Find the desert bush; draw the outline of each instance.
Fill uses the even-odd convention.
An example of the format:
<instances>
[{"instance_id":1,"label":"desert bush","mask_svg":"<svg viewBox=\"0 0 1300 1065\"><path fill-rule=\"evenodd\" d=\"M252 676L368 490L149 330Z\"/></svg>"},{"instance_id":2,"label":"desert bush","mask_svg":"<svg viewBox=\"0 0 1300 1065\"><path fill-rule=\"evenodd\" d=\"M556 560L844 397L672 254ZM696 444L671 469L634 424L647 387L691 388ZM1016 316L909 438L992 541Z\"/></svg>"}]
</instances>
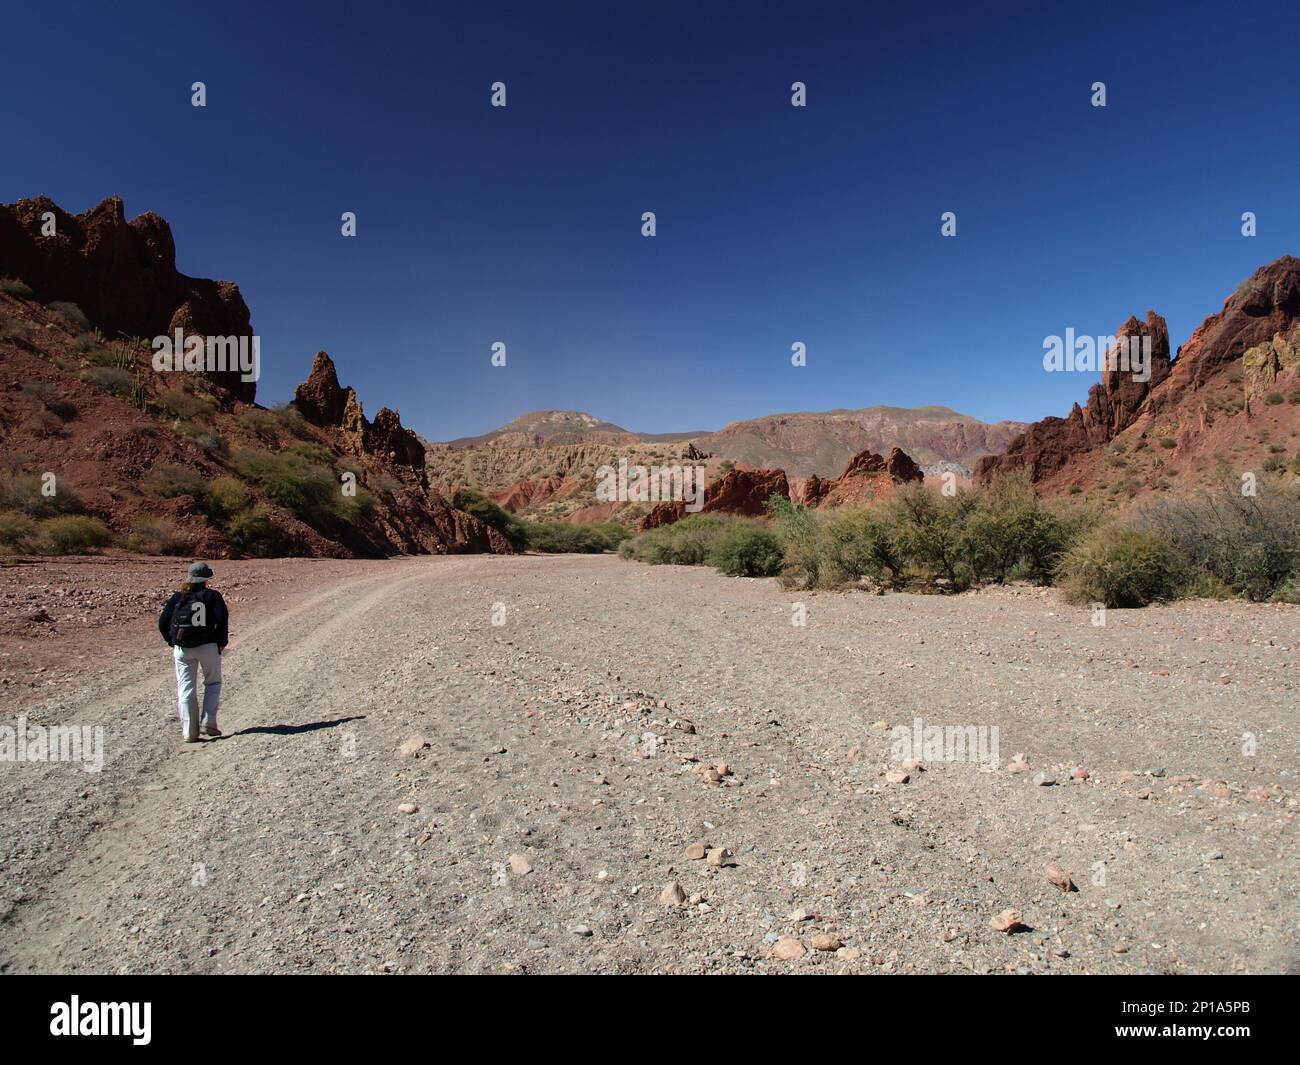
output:
<instances>
[{"instance_id":1,"label":"desert bush","mask_svg":"<svg viewBox=\"0 0 1300 1065\"><path fill-rule=\"evenodd\" d=\"M1176 598L1183 591L1188 574L1186 561L1173 545L1160 536L1120 524L1095 527L1069 550L1061 562L1059 579L1066 601L1077 604L1102 603L1108 607L1138 607Z\"/></svg>"},{"instance_id":2,"label":"desert bush","mask_svg":"<svg viewBox=\"0 0 1300 1065\"><path fill-rule=\"evenodd\" d=\"M174 556L188 554L193 546L193 539L187 535L173 522L168 518L145 514L137 517L133 523L131 535L126 544L132 550L144 554Z\"/></svg>"},{"instance_id":3,"label":"desert bush","mask_svg":"<svg viewBox=\"0 0 1300 1065\"><path fill-rule=\"evenodd\" d=\"M270 452L251 450L239 450L232 456L232 465L242 478L257 485L273 501L297 513L329 509L336 489L335 477L330 469L287 452Z\"/></svg>"},{"instance_id":4,"label":"desert bush","mask_svg":"<svg viewBox=\"0 0 1300 1065\"><path fill-rule=\"evenodd\" d=\"M523 549L528 544L528 530L525 523L479 492L471 489L460 489L452 497L452 506L473 516L501 532L516 549Z\"/></svg>"},{"instance_id":5,"label":"desert bush","mask_svg":"<svg viewBox=\"0 0 1300 1065\"><path fill-rule=\"evenodd\" d=\"M328 450L312 445L296 445L288 451L274 452L240 450L232 457L232 466L243 479L256 485L271 499L314 527L334 517L353 524L365 517L373 507L375 498L359 486L354 496L344 495L342 483L329 466L317 460L333 458Z\"/></svg>"},{"instance_id":6,"label":"desert bush","mask_svg":"<svg viewBox=\"0 0 1300 1065\"><path fill-rule=\"evenodd\" d=\"M0 339L12 341L25 342L31 339L34 333L33 328L27 323L16 320L11 320L5 322L0 328Z\"/></svg>"},{"instance_id":7,"label":"desert bush","mask_svg":"<svg viewBox=\"0 0 1300 1065\"><path fill-rule=\"evenodd\" d=\"M161 463L156 465L143 480L144 487L155 494L168 498L189 496L201 502L205 497L209 487L206 479L199 471L186 467L165 463Z\"/></svg>"},{"instance_id":8,"label":"desert bush","mask_svg":"<svg viewBox=\"0 0 1300 1065\"><path fill-rule=\"evenodd\" d=\"M691 514L672 524L645 531L620 545L619 552L621 556L652 564L700 565L706 562L714 542L721 534L727 524L740 519L714 514Z\"/></svg>"},{"instance_id":9,"label":"desert bush","mask_svg":"<svg viewBox=\"0 0 1300 1065\"><path fill-rule=\"evenodd\" d=\"M20 279L13 277L2 277L0 281L0 291L13 297L29 299L34 295L32 288Z\"/></svg>"},{"instance_id":10,"label":"desert bush","mask_svg":"<svg viewBox=\"0 0 1300 1065\"><path fill-rule=\"evenodd\" d=\"M959 590L968 586L974 579L968 543L964 541L966 521L977 509L979 496L974 492L960 492L952 496L937 495L920 484L901 486L896 498L885 503L885 517L893 526L893 541L900 555L923 579L944 581L949 590Z\"/></svg>"},{"instance_id":11,"label":"desert bush","mask_svg":"<svg viewBox=\"0 0 1300 1065\"><path fill-rule=\"evenodd\" d=\"M1300 578L1300 490L1278 478L1261 479L1253 496L1244 496L1234 484L1189 498L1156 500L1141 509L1135 517L1137 527L1161 536L1183 555L1193 575L1209 574L1239 595L1257 601L1270 600L1289 580Z\"/></svg>"},{"instance_id":12,"label":"desert bush","mask_svg":"<svg viewBox=\"0 0 1300 1065\"><path fill-rule=\"evenodd\" d=\"M725 575L740 577L764 577L777 575L781 570L784 560L781 544L776 535L757 522L737 522L726 524L712 542L706 561Z\"/></svg>"},{"instance_id":13,"label":"desert bush","mask_svg":"<svg viewBox=\"0 0 1300 1065\"><path fill-rule=\"evenodd\" d=\"M960 511L964 522L958 540L963 563L975 584L1002 583L1010 579L1025 579L1038 584L1050 584L1057 565L1071 544L1100 520L1095 512L1042 499L1037 495L1027 474L1005 476L969 493L969 505Z\"/></svg>"},{"instance_id":14,"label":"desert bush","mask_svg":"<svg viewBox=\"0 0 1300 1065\"><path fill-rule=\"evenodd\" d=\"M219 520L226 520L243 511L249 506L250 498L247 488L238 478L228 475L215 478L207 487L204 502L208 513Z\"/></svg>"},{"instance_id":15,"label":"desert bush","mask_svg":"<svg viewBox=\"0 0 1300 1065\"><path fill-rule=\"evenodd\" d=\"M620 523L614 522L590 524L575 524L559 521L525 523L526 533L526 546L531 550L546 553L598 553L614 550L630 536L630 531Z\"/></svg>"},{"instance_id":16,"label":"desert bush","mask_svg":"<svg viewBox=\"0 0 1300 1065\"><path fill-rule=\"evenodd\" d=\"M84 515L65 514L45 519L40 524L39 530L43 545L51 555L83 555L96 552L111 543L112 531L100 520Z\"/></svg>"},{"instance_id":17,"label":"desert bush","mask_svg":"<svg viewBox=\"0 0 1300 1065\"><path fill-rule=\"evenodd\" d=\"M864 576L891 587L898 585L903 573L905 561L894 536L894 529L879 506L858 506L841 508L831 512L822 525L818 542L817 578L819 586L831 588L858 583Z\"/></svg>"},{"instance_id":18,"label":"desert bush","mask_svg":"<svg viewBox=\"0 0 1300 1065\"><path fill-rule=\"evenodd\" d=\"M80 332L89 328L89 320L83 311L74 303L63 301L55 301L48 304L48 309L64 322L68 326L76 329Z\"/></svg>"},{"instance_id":19,"label":"desert bush","mask_svg":"<svg viewBox=\"0 0 1300 1065\"><path fill-rule=\"evenodd\" d=\"M248 407L237 416L240 424L253 433L262 443L275 444L279 441L280 423L274 414L268 411L254 407Z\"/></svg>"},{"instance_id":20,"label":"desert bush","mask_svg":"<svg viewBox=\"0 0 1300 1065\"><path fill-rule=\"evenodd\" d=\"M281 536L272 524L269 513L263 507L255 507L236 514L225 527L224 531L231 544L243 554L253 557L272 557L283 553L284 546Z\"/></svg>"},{"instance_id":21,"label":"desert bush","mask_svg":"<svg viewBox=\"0 0 1300 1065\"><path fill-rule=\"evenodd\" d=\"M37 538L37 523L26 514L16 511L0 512L0 549L8 552L30 550Z\"/></svg>"},{"instance_id":22,"label":"desert bush","mask_svg":"<svg viewBox=\"0 0 1300 1065\"><path fill-rule=\"evenodd\" d=\"M64 420L74 417L77 412L75 405L61 396L57 389L50 383L46 381L29 381L22 385L22 392L38 401L48 410Z\"/></svg>"},{"instance_id":23,"label":"desert bush","mask_svg":"<svg viewBox=\"0 0 1300 1065\"><path fill-rule=\"evenodd\" d=\"M153 402L158 409L173 418L185 421L193 421L209 418L216 409L216 402L207 396L191 392L181 388L172 388L158 394Z\"/></svg>"},{"instance_id":24,"label":"desert bush","mask_svg":"<svg viewBox=\"0 0 1300 1065\"><path fill-rule=\"evenodd\" d=\"M299 410L291 403L282 403L273 408L273 416L280 427L291 435L303 440L312 440L312 434L310 429Z\"/></svg>"},{"instance_id":25,"label":"desert bush","mask_svg":"<svg viewBox=\"0 0 1300 1065\"><path fill-rule=\"evenodd\" d=\"M105 390L117 396L125 398L131 394L133 382L133 375L128 371L112 366L96 366L85 371L81 376L82 380Z\"/></svg>"},{"instance_id":26,"label":"desert bush","mask_svg":"<svg viewBox=\"0 0 1300 1065\"><path fill-rule=\"evenodd\" d=\"M32 518L43 518L78 512L82 509L82 502L74 489L56 479L52 482L54 494L46 495L46 481L40 476L16 471L0 477L0 509L20 511Z\"/></svg>"},{"instance_id":27,"label":"desert bush","mask_svg":"<svg viewBox=\"0 0 1300 1065\"><path fill-rule=\"evenodd\" d=\"M215 456L224 455L228 449L228 444L224 437L216 431L197 423L184 421L179 421L173 424L173 430L183 437L190 440L207 454Z\"/></svg>"},{"instance_id":28,"label":"desert bush","mask_svg":"<svg viewBox=\"0 0 1300 1065\"><path fill-rule=\"evenodd\" d=\"M821 583L821 566L823 555L821 540L821 525L815 512L780 495L773 493L766 502L766 508L781 546L784 560L782 582L788 586L818 587Z\"/></svg>"}]
</instances>

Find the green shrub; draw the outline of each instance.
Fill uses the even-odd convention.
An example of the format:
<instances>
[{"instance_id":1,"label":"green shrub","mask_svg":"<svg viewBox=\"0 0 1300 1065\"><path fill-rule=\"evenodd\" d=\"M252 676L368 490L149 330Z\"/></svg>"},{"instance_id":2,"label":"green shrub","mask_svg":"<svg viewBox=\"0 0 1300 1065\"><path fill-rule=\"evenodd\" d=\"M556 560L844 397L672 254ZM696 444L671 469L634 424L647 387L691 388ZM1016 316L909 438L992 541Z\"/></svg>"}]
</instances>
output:
<instances>
[{"instance_id":1,"label":"green shrub","mask_svg":"<svg viewBox=\"0 0 1300 1065\"><path fill-rule=\"evenodd\" d=\"M208 513L219 520L226 520L246 509L251 500L246 486L236 477L225 475L215 479L207 487L205 501Z\"/></svg>"},{"instance_id":2,"label":"green shrub","mask_svg":"<svg viewBox=\"0 0 1300 1065\"><path fill-rule=\"evenodd\" d=\"M699 565L706 562L714 542L728 523L739 520L728 516L712 514L691 514L674 523L645 531L620 546L620 555L651 564Z\"/></svg>"},{"instance_id":3,"label":"green shrub","mask_svg":"<svg viewBox=\"0 0 1300 1065\"><path fill-rule=\"evenodd\" d=\"M371 512L375 498L358 485L355 496L344 495L342 482L329 466L314 460L333 457L327 450L318 446L302 444L283 452L240 450L232 458L233 469L244 479L256 485L271 499L314 527L335 518L354 524Z\"/></svg>"},{"instance_id":4,"label":"green shrub","mask_svg":"<svg viewBox=\"0 0 1300 1065\"><path fill-rule=\"evenodd\" d=\"M299 410L291 403L283 403L273 407L273 415L280 428L287 432L291 435L304 440L312 440L312 434L310 429Z\"/></svg>"},{"instance_id":5,"label":"green shrub","mask_svg":"<svg viewBox=\"0 0 1300 1065\"><path fill-rule=\"evenodd\" d=\"M37 523L25 514L15 511L0 512L0 550L11 551L22 551L31 549L37 538Z\"/></svg>"},{"instance_id":6,"label":"green shrub","mask_svg":"<svg viewBox=\"0 0 1300 1065\"><path fill-rule=\"evenodd\" d=\"M713 540L706 561L725 575L739 577L764 577L777 575L782 568L784 557L780 542L774 534L757 523L737 522L725 526Z\"/></svg>"},{"instance_id":7,"label":"green shrub","mask_svg":"<svg viewBox=\"0 0 1300 1065\"><path fill-rule=\"evenodd\" d=\"M59 515L40 522L40 533L49 554L57 555L81 555L93 553L111 543L112 531L100 520L84 515Z\"/></svg>"},{"instance_id":8,"label":"green shrub","mask_svg":"<svg viewBox=\"0 0 1300 1065\"><path fill-rule=\"evenodd\" d=\"M220 433L194 422L178 422L173 426L176 432L183 437L190 440L207 454L215 456L223 455L227 452L228 446L226 440Z\"/></svg>"},{"instance_id":9,"label":"green shrub","mask_svg":"<svg viewBox=\"0 0 1300 1065\"><path fill-rule=\"evenodd\" d=\"M784 560L782 582L788 586L818 587L822 584L821 569L823 554L821 536L821 525L815 512L780 495L773 493L766 502L766 508L781 546Z\"/></svg>"},{"instance_id":10,"label":"green shrub","mask_svg":"<svg viewBox=\"0 0 1300 1065\"><path fill-rule=\"evenodd\" d=\"M0 291L10 296L27 299L33 298L34 293L32 288L20 279L12 277L2 277L0 281Z\"/></svg>"},{"instance_id":11,"label":"green shrub","mask_svg":"<svg viewBox=\"0 0 1300 1065\"><path fill-rule=\"evenodd\" d=\"M209 418L216 411L216 403L211 397L191 392L181 388L172 388L158 394L153 401L155 406L161 411L174 418L184 421Z\"/></svg>"},{"instance_id":12,"label":"green shrub","mask_svg":"<svg viewBox=\"0 0 1300 1065\"><path fill-rule=\"evenodd\" d=\"M274 527L266 510L261 507L255 507L235 515L226 526L224 531L231 544L241 553L254 557L272 557L283 553L284 546L281 536Z\"/></svg>"},{"instance_id":13,"label":"green shrub","mask_svg":"<svg viewBox=\"0 0 1300 1065\"><path fill-rule=\"evenodd\" d=\"M894 530L881 508L876 506L841 507L831 512L822 525L817 546L818 557L816 571L819 586L831 588L858 583L864 576L891 587L898 586L904 570L904 559L895 539Z\"/></svg>"},{"instance_id":14,"label":"green shrub","mask_svg":"<svg viewBox=\"0 0 1300 1065\"><path fill-rule=\"evenodd\" d=\"M280 422L271 412L254 407L248 407L238 415L238 421L261 441L270 444L275 444L279 441Z\"/></svg>"},{"instance_id":15,"label":"green shrub","mask_svg":"<svg viewBox=\"0 0 1300 1065\"><path fill-rule=\"evenodd\" d=\"M1082 604L1099 602L1109 607L1138 607L1178 597L1187 577L1187 562L1168 541L1157 535L1117 524L1096 527L1071 548L1060 565L1060 582L1067 602Z\"/></svg>"},{"instance_id":16,"label":"green shrub","mask_svg":"<svg viewBox=\"0 0 1300 1065\"><path fill-rule=\"evenodd\" d=\"M1272 392L1266 395L1266 402L1271 405L1279 405L1285 403L1285 397L1280 392Z\"/></svg>"},{"instance_id":17,"label":"green shrub","mask_svg":"<svg viewBox=\"0 0 1300 1065\"><path fill-rule=\"evenodd\" d=\"M82 503L76 491L56 477L51 483L36 475L17 472L0 477L0 509L20 511L33 518L43 518L77 512L82 509ZM46 483L53 486L53 495L46 495Z\"/></svg>"},{"instance_id":18,"label":"green shrub","mask_svg":"<svg viewBox=\"0 0 1300 1065\"><path fill-rule=\"evenodd\" d=\"M528 530L524 522L507 512L496 503L477 491L469 489L461 489L456 492L451 501L453 507L473 516L501 532L516 549L523 549L528 544Z\"/></svg>"},{"instance_id":19,"label":"green shrub","mask_svg":"<svg viewBox=\"0 0 1300 1065\"><path fill-rule=\"evenodd\" d=\"M974 578L968 543L964 543L964 525L978 504L978 495L972 492L960 492L952 496L936 495L921 483L901 487L896 497L885 505L886 519L894 525L893 540L900 554L923 578L945 581L950 589L959 590L969 585Z\"/></svg>"},{"instance_id":20,"label":"green shrub","mask_svg":"<svg viewBox=\"0 0 1300 1065\"><path fill-rule=\"evenodd\" d=\"M165 463L156 464L143 481L144 487L152 493L168 498L189 496L201 502L205 497L209 487L206 479L199 471L186 467Z\"/></svg>"},{"instance_id":21,"label":"green shrub","mask_svg":"<svg viewBox=\"0 0 1300 1065\"><path fill-rule=\"evenodd\" d=\"M25 342L30 340L34 334L33 328L27 323L16 320L11 320L5 322L0 328L0 339L12 341Z\"/></svg>"},{"instance_id":22,"label":"green shrub","mask_svg":"<svg viewBox=\"0 0 1300 1065\"><path fill-rule=\"evenodd\" d=\"M589 524L575 524L558 521L536 523L526 523L526 546L531 550L547 553L599 553L617 549L619 545L631 535L626 526L616 522Z\"/></svg>"},{"instance_id":23,"label":"green shrub","mask_svg":"<svg viewBox=\"0 0 1300 1065\"><path fill-rule=\"evenodd\" d=\"M189 554L193 546L193 540L179 529L174 522L167 518L144 514L135 519L127 545L132 550L144 554L174 556Z\"/></svg>"},{"instance_id":24,"label":"green shrub","mask_svg":"<svg viewBox=\"0 0 1300 1065\"><path fill-rule=\"evenodd\" d=\"M125 398L131 394L133 382L133 375L128 371L112 366L97 366L87 370L81 376L83 380L117 396Z\"/></svg>"}]
</instances>

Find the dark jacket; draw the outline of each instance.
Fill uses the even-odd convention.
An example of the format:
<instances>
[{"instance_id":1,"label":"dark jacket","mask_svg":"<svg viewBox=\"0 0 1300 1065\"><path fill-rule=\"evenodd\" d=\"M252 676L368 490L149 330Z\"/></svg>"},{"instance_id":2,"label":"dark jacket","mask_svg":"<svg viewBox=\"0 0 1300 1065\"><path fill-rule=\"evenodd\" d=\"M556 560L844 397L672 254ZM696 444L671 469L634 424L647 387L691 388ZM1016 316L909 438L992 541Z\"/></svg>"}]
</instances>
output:
<instances>
[{"instance_id":1,"label":"dark jacket","mask_svg":"<svg viewBox=\"0 0 1300 1065\"><path fill-rule=\"evenodd\" d=\"M215 641L221 650L228 644L228 627L229 619L228 610L220 593L214 589L204 588L188 593L190 600L202 602L205 607L208 627L215 635ZM158 629L169 646L174 646L170 633L172 616L186 593L174 592L166 603L158 619Z\"/></svg>"}]
</instances>

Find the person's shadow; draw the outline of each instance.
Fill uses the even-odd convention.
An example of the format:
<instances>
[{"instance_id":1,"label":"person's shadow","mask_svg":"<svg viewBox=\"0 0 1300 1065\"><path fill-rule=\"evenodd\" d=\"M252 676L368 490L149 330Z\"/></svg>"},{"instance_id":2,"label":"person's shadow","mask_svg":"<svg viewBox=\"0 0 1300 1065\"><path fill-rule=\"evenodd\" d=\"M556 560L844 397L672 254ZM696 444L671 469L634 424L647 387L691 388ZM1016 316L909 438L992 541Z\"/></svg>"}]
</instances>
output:
<instances>
[{"instance_id":1,"label":"person's shadow","mask_svg":"<svg viewBox=\"0 0 1300 1065\"><path fill-rule=\"evenodd\" d=\"M356 715L333 720L312 722L307 724L295 725L255 726L224 735L221 739L229 739L239 736L262 734L281 736L295 735L338 726L353 721L365 719L365 715Z\"/></svg>"}]
</instances>

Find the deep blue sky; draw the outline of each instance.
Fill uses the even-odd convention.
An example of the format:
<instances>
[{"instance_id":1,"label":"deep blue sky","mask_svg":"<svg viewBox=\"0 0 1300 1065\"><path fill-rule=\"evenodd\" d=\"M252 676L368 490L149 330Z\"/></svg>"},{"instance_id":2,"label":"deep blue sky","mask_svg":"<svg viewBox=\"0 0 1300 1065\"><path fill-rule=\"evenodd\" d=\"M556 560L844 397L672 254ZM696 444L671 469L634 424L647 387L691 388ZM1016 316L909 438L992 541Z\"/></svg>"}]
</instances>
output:
<instances>
[{"instance_id":1,"label":"deep blue sky","mask_svg":"<svg viewBox=\"0 0 1300 1065\"><path fill-rule=\"evenodd\" d=\"M1043 4L899 8L815 3L304 5L297 14L229 0L221 5L40 5L8 14L0 86L5 105L0 202L43 193L76 212L118 193L131 215L152 209L172 222L183 272L238 281L263 341L262 402L288 399L317 349L327 349L370 413L387 404L431 440L482 432L533 408L577 408L642 431L688 430L778 411L938 403L990 420L1064 414L1094 378L1041 371L1043 336L1065 332L1109 334L1131 313L1163 312L1176 345L1257 266L1300 248L1299 8L1284 4L1082 4L1070 15ZM488 365L492 341L508 343L508 368ZM489 107L489 85L507 82L508 108ZM940 214L958 213L958 238L939 237ZM1242 211L1258 213L1259 237L1240 236ZM190 84L207 82L208 108L190 107ZM358 238L339 235L344 210L359 214ZM792 81L808 83L808 107L790 107ZM792 341L808 344L809 366L789 366ZM658 237L639 235L644 210L658 213ZM1106 82L1108 107L1090 107L1090 85Z\"/></svg>"}]
</instances>

